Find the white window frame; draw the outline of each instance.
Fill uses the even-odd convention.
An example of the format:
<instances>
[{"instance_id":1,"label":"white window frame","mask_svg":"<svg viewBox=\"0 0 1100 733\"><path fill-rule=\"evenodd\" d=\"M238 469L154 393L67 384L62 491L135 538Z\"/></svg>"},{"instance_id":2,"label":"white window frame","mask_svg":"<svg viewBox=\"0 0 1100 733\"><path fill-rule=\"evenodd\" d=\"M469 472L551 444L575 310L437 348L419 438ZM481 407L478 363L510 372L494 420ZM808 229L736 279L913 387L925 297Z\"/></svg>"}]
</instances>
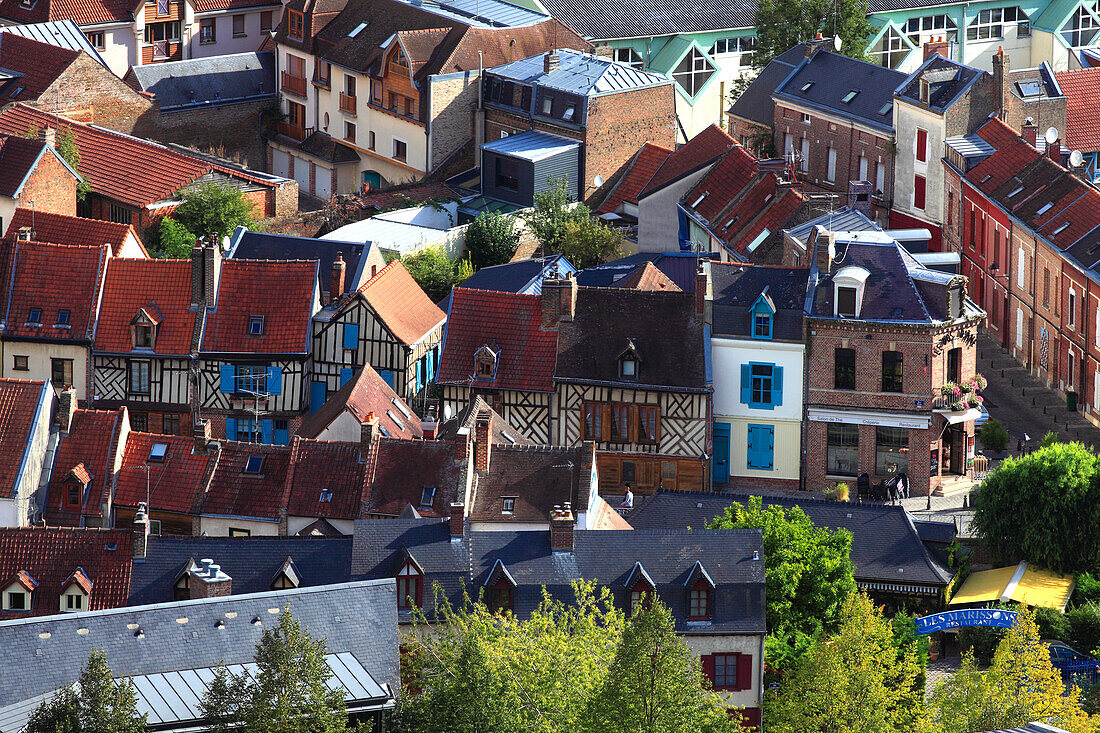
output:
<instances>
[{"instance_id":1,"label":"white window frame","mask_svg":"<svg viewBox=\"0 0 1100 733\"><path fill-rule=\"evenodd\" d=\"M408 141L393 135L391 145L391 157L392 159L407 163L408 159ZM404 144L405 148L405 154L404 158L398 158L396 152L398 142Z\"/></svg>"},{"instance_id":2,"label":"white window frame","mask_svg":"<svg viewBox=\"0 0 1100 733\"><path fill-rule=\"evenodd\" d=\"M1018 250L1017 277L1017 287L1023 289L1025 286L1025 253L1023 247L1019 245ZM1098 330L1097 345L1100 346L1100 332ZM1098 309L1098 313L1100 313L1100 309Z\"/></svg>"},{"instance_id":3,"label":"white window frame","mask_svg":"<svg viewBox=\"0 0 1100 733\"><path fill-rule=\"evenodd\" d=\"M1022 309L1018 307L1016 310L1016 345L1017 349L1023 349L1023 327L1024 321Z\"/></svg>"},{"instance_id":4,"label":"white window frame","mask_svg":"<svg viewBox=\"0 0 1100 733\"><path fill-rule=\"evenodd\" d=\"M827 160L826 181L830 183L835 182L836 178L837 152L836 148L829 147L827 150Z\"/></svg>"}]
</instances>

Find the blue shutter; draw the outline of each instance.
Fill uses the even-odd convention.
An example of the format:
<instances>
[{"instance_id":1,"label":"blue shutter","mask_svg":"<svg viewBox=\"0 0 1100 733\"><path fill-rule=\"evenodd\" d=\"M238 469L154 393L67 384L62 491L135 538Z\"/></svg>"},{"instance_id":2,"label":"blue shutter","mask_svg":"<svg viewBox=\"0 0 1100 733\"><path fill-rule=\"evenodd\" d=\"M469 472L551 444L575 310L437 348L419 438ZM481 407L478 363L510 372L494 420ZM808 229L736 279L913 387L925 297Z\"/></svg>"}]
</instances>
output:
<instances>
[{"instance_id":1,"label":"blue shutter","mask_svg":"<svg viewBox=\"0 0 1100 733\"><path fill-rule=\"evenodd\" d=\"M271 444L273 435L273 421L270 419L263 419L261 425L261 439L264 444Z\"/></svg>"},{"instance_id":2,"label":"blue shutter","mask_svg":"<svg viewBox=\"0 0 1100 733\"><path fill-rule=\"evenodd\" d=\"M772 370L772 386L771 401L773 406L780 406L784 403L782 397L783 391L783 367L773 365Z\"/></svg>"},{"instance_id":3,"label":"blue shutter","mask_svg":"<svg viewBox=\"0 0 1100 733\"><path fill-rule=\"evenodd\" d=\"M226 438L233 441L237 440L237 419L233 418L226 418Z\"/></svg>"},{"instance_id":4,"label":"blue shutter","mask_svg":"<svg viewBox=\"0 0 1100 733\"><path fill-rule=\"evenodd\" d=\"M730 440L731 428L730 424L715 422L713 426L713 464L712 468L713 482L724 483L728 482L729 474Z\"/></svg>"},{"instance_id":5,"label":"blue shutter","mask_svg":"<svg viewBox=\"0 0 1100 733\"><path fill-rule=\"evenodd\" d=\"M236 371L234 365L224 364L220 366L220 391L226 393L236 393L235 382Z\"/></svg>"},{"instance_id":6,"label":"blue shutter","mask_svg":"<svg viewBox=\"0 0 1100 733\"><path fill-rule=\"evenodd\" d=\"M289 430L276 428L273 432L274 437L272 442L277 445L289 445Z\"/></svg>"},{"instance_id":7,"label":"blue shutter","mask_svg":"<svg viewBox=\"0 0 1100 733\"><path fill-rule=\"evenodd\" d=\"M746 404L750 404L752 399L751 384L751 370L749 364L743 364L741 367L741 395L740 402Z\"/></svg>"},{"instance_id":8,"label":"blue shutter","mask_svg":"<svg viewBox=\"0 0 1100 733\"><path fill-rule=\"evenodd\" d=\"M340 387L343 387L347 382L353 378L354 374L354 368L341 368L340 373Z\"/></svg>"},{"instance_id":9,"label":"blue shutter","mask_svg":"<svg viewBox=\"0 0 1100 733\"><path fill-rule=\"evenodd\" d=\"M343 329L343 348L348 349L356 349L358 345L359 332L359 328L358 324L344 324Z\"/></svg>"},{"instance_id":10,"label":"blue shutter","mask_svg":"<svg viewBox=\"0 0 1100 733\"><path fill-rule=\"evenodd\" d=\"M774 427L765 425L748 425L748 441L747 466L752 469L761 470L772 470L773 466L774 446Z\"/></svg>"},{"instance_id":11,"label":"blue shutter","mask_svg":"<svg viewBox=\"0 0 1100 733\"><path fill-rule=\"evenodd\" d=\"M423 364L422 360L418 360L415 364L415 382L416 392L420 391L422 387L422 370Z\"/></svg>"},{"instance_id":12,"label":"blue shutter","mask_svg":"<svg viewBox=\"0 0 1100 733\"><path fill-rule=\"evenodd\" d=\"M390 370L379 371L381 377L391 389L395 389L395 372Z\"/></svg>"},{"instance_id":13,"label":"blue shutter","mask_svg":"<svg viewBox=\"0 0 1100 733\"><path fill-rule=\"evenodd\" d=\"M317 411L325 402L327 398L327 387L325 381L315 381L311 383L310 396L310 410L311 414Z\"/></svg>"},{"instance_id":14,"label":"blue shutter","mask_svg":"<svg viewBox=\"0 0 1100 733\"><path fill-rule=\"evenodd\" d=\"M275 395L281 395L281 390L282 372L281 367L267 367L267 379L266 390L268 394Z\"/></svg>"}]
</instances>

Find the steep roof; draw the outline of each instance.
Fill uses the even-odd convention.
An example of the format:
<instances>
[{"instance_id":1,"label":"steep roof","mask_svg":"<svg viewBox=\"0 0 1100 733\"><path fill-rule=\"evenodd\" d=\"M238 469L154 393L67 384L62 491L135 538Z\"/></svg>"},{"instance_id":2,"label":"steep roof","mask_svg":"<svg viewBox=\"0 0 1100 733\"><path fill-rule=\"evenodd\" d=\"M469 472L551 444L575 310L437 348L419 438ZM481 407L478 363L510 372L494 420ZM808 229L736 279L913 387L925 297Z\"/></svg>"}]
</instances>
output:
<instances>
[{"instance_id":1,"label":"steep roof","mask_svg":"<svg viewBox=\"0 0 1100 733\"><path fill-rule=\"evenodd\" d=\"M45 143L39 140L22 137L26 129L5 134L0 128L0 196L12 198L18 195L26 178L33 170L40 158L44 153Z\"/></svg>"},{"instance_id":2,"label":"steep roof","mask_svg":"<svg viewBox=\"0 0 1100 733\"><path fill-rule=\"evenodd\" d=\"M130 22L135 8L134 3L129 0L40 0L28 8L19 0L0 0L0 16L18 23L36 23L66 19L71 19L79 25L84 25L113 22Z\"/></svg>"},{"instance_id":3,"label":"steep roof","mask_svg":"<svg viewBox=\"0 0 1100 733\"><path fill-rule=\"evenodd\" d=\"M363 497L366 465L360 445L355 443L341 443L300 439L295 439L292 454L292 477L287 509L287 515L336 519L355 519L359 517Z\"/></svg>"},{"instance_id":4,"label":"steep roof","mask_svg":"<svg viewBox=\"0 0 1100 733\"><path fill-rule=\"evenodd\" d=\"M713 297L713 335L718 336L749 337L751 333L751 309L765 291L776 309L773 319L772 338L776 340L803 341L803 313L809 269L715 263L710 266Z\"/></svg>"},{"instance_id":5,"label":"steep roof","mask_svg":"<svg viewBox=\"0 0 1100 733\"><path fill-rule=\"evenodd\" d=\"M361 424L367 420L368 415L372 413L377 417L379 427L384 428L389 437L412 439L423 438L420 419L408 405L381 377L368 363L360 368L353 377L349 380L315 412L304 419L296 434L304 438L316 438L341 414L346 410Z\"/></svg>"},{"instance_id":6,"label":"steep roof","mask_svg":"<svg viewBox=\"0 0 1100 733\"><path fill-rule=\"evenodd\" d=\"M934 54L912 73L896 91L896 95L910 103L924 106L941 113L949 107L979 80L984 76L992 78L988 73L946 58L938 54ZM920 98L920 90L922 78L928 83L929 89L928 102L922 102Z\"/></svg>"},{"instance_id":7,"label":"steep roof","mask_svg":"<svg viewBox=\"0 0 1100 733\"><path fill-rule=\"evenodd\" d=\"M517 293L546 271L562 262L568 263L564 256L559 254L520 260L482 268L461 283L460 287L473 289Z\"/></svg>"},{"instance_id":8,"label":"steep roof","mask_svg":"<svg viewBox=\"0 0 1100 733\"><path fill-rule=\"evenodd\" d=\"M349 242L249 231L240 226L233 234L232 248L227 256L232 259L303 260L318 260L319 290L325 292L329 290L332 266L338 254L345 261L345 286L361 281L363 268L373 243Z\"/></svg>"},{"instance_id":9,"label":"steep roof","mask_svg":"<svg viewBox=\"0 0 1100 733\"><path fill-rule=\"evenodd\" d=\"M74 413L68 434L60 435L54 458L48 495L46 514L56 516L69 513L67 508L63 506L65 480L75 468L82 465L90 481L81 503L81 510L72 514L69 518L78 522L81 515L101 516L103 504L109 497L113 470L113 458L116 448L122 421L120 412L77 409Z\"/></svg>"},{"instance_id":10,"label":"steep roof","mask_svg":"<svg viewBox=\"0 0 1100 733\"><path fill-rule=\"evenodd\" d=\"M586 447L518 446L493 445L491 449L489 470L483 475L479 473L473 503L468 512L469 520L506 524L546 523L553 508L569 502L575 507L587 507L589 502L588 478L583 471ZM502 513L504 496L516 499L514 509L510 514Z\"/></svg>"},{"instance_id":11,"label":"steep roof","mask_svg":"<svg viewBox=\"0 0 1100 733\"><path fill-rule=\"evenodd\" d=\"M11 287L8 300L4 331L6 336L61 341L87 341L92 337L101 288L110 252L107 246L70 246L32 242L16 242ZM39 311L39 318L32 324L30 316L32 310ZM59 272L65 272L63 280L57 276Z\"/></svg>"},{"instance_id":12,"label":"steep roof","mask_svg":"<svg viewBox=\"0 0 1100 733\"><path fill-rule=\"evenodd\" d=\"M640 265L650 262L673 282L682 292L694 292L700 259L708 259L705 255L692 252L670 251L672 252L649 252L639 253L583 270L575 275L580 286L605 287L618 286L618 282L631 273Z\"/></svg>"},{"instance_id":13,"label":"steep roof","mask_svg":"<svg viewBox=\"0 0 1100 733\"><path fill-rule=\"evenodd\" d=\"M66 18L65 19L20 25L5 26L4 32L18 35L64 48L83 51L106 67L106 62L73 20ZM6 3L0 3L0 7L4 7Z\"/></svg>"},{"instance_id":14,"label":"steep roof","mask_svg":"<svg viewBox=\"0 0 1100 733\"><path fill-rule=\"evenodd\" d=\"M118 474L114 505L134 508L148 499L150 511L157 512L191 513L198 510L205 486L217 457L214 451L195 453L195 441L189 437L130 432L126 440L121 469ZM151 450L155 444L166 445L163 460L151 460Z\"/></svg>"},{"instance_id":15,"label":"steep roof","mask_svg":"<svg viewBox=\"0 0 1100 733\"><path fill-rule=\"evenodd\" d=\"M539 86L543 88L559 90L582 96L590 96L665 85L672 83L666 76L637 69L609 58L571 49L557 49L558 67L546 72L543 54L523 58L488 70L491 75Z\"/></svg>"},{"instance_id":16,"label":"steep roof","mask_svg":"<svg viewBox=\"0 0 1100 733\"><path fill-rule=\"evenodd\" d=\"M139 90L156 96L161 111L203 106L208 107L248 100L276 96L274 53L254 51L153 64L133 65L126 75L127 82L135 85ZM243 7L278 4L264 0L195 0L196 12L206 12L198 7L205 5L239 5Z\"/></svg>"},{"instance_id":17,"label":"steep roof","mask_svg":"<svg viewBox=\"0 0 1100 733\"><path fill-rule=\"evenodd\" d=\"M1057 81L1067 98L1065 142L1072 149L1090 152L1100 150L1100 121L1095 113L1100 100L1100 68L1090 67L1077 70L1056 72Z\"/></svg>"},{"instance_id":18,"label":"steep roof","mask_svg":"<svg viewBox=\"0 0 1100 733\"><path fill-rule=\"evenodd\" d=\"M33 102L54 83L79 55L80 51L72 50L0 30L0 68L19 74L16 79L0 86L0 103L10 103L18 101Z\"/></svg>"},{"instance_id":19,"label":"steep roof","mask_svg":"<svg viewBox=\"0 0 1100 733\"><path fill-rule=\"evenodd\" d=\"M613 213L624 203L637 204L640 193L657 172L660 167L674 151L669 149L646 141L627 165L626 170L598 208L597 213Z\"/></svg>"},{"instance_id":20,"label":"steep roof","mask_svg":"<svg viewBox=\"0 0 1100 733\"><path fill-rule=\"evenodd\" d=\"M639 201L643 198L690 173L695 171L716 160L736 144L736 141L717 125L712 124L668 156L638 194Z\"/></svg>"},{"instance_id":21,"label":"steep roof","mask_svg":"<svg viewBox=\"0 0 1100 733\"><path fill-rule=\"evenodd\" d=\"M455 449L451 442L439 441L412 441L383 438L379 441L371 470L369 499L363 513L399 516L410 503L423 516L448 516L450 502L463 500L459 490L460 471L455 465ZM422 505L425 487L434 489L431 505Z\"/></svg>"},{"instance_id":22,"label":"steep roof","mask_svg":"<svg viewBox=\"0 0 1100 733\"><path fill-rule=\"evenodd\" d=\"M394 260L366 282L358 291L390 332L405 345L412 345L418 343L446 320L446 316L428 297L404 267L399 260Z\"/></svg>"},{"instance_id":23,"label":"steep roof","mask_svg":"<svg viewBox=\"0 0 1100 733\"><path fill-rule=\"evenodd\" d=\"M294 354L308 352L312 316L318 301L316 292L318 264L314 261L293 261L228 259L222 261L216 308L208 311L200 351L207 352ZM262 334L254 335L249 331L252 317L262 317Z\"/></svg>"},{"instance_id":24,"label":"steep roof","mask_svg":"<svg viewBox=\"0 0 1100 733\"><path fill-rule=\"evenodd\" d=\"M627 288L641 290L679 292L682 290L666 275L651 262L647 261L637 267L631 272L621 278L614 283L614 287Z\"/></svg>"},{"instance_id":25,"label":"steep roof","mask_svg":"<svg viewBox=\"0 0 1100 733\"><path fill-rule=\"evenodd\" d=\"M7 379L0 379L0 497L12 497L16 488L16 481L23 467L22 459L29 450L29 438L36 419L49 420L49 404L45 404L46 415L38 415L39 405L43 403L46 393L46 383L42 381Z\"/></svg>"},{"instance_id":26,"label":"steep roof","mask_svg":"<svg viewBox=\"0 0 1100 733\"><path fill-rule=\"evenodd\" d=\"M109 609L125 605L129 589L132 554L131 547L132 533L127 530L36 528L0 528L0 582L5 585L20 571L26 572L37 583L32 596L30 613L0 611L0 619L59 614L64 582L79 568L92 584L89 602L89 610ZM10 653L7 642L0 642Z\"/></svg>"},{"instance_id":27,"label":"steep roof","mask_svg":"<svg viewBox=\"0 0 1100 733\"><path fill-rule=\"evenodd\" d=\"M467 430L471 436L475 436L475 429L478 414L488 410L490 417L491 442L495 445L536 445L530 439L498 413L491 406L482 396L474 394L470 402L452 418L440 424L437 433L437 441L453 440L461 429Z\"/></svg>"},{"instance_id":28,"label":"steep roof","mask_svg":"<svg viewBox=\"0 0 1100 733\"><path fill-rule=\"evenodd\" d=\"M509 28L487 28L471 27L463 29L452 47L445 49L446 55L433 73L449 73L457 71L467 71L478 68L480 50L483 68L490 68L555 49L568 48L583 51L591 50L592 46L573 30L553 17L544 21L531 25Z\"/></svg>"},{"instance_id":29,"label":"steep roof","mask_svg":"<svg viewBox=\"0 0 1100 733\"><path fill-rule=\"evenodd\" d=\"M757 6L755 0L705 0L695 3L685 3L681 0L545 0L544 5L551 14L590 39L648 38L752 27Z\"/></svg>"},{"instance_id":30,"label":"steep roof","mask_svg":"<svg viewBox=\"0 0 1100 733\"><path fill-rule=\"evenodd\" d=\"M804 45L797 45L771 60L734 102L728 111L732 115L755 123L762 126L770 128L774 125L774 102L772 95L785 79L804 58Z\"/></svg>"},{"instance_id":31,"label":"steep roof","mask_svg":"<svg viewBox=\"0 0 1100 733\"><path fill-rule=\"evenodd\" d=\"M224 441L206 494L202 501L201 513L205 515L277 520L286 505L289 491L288 474L290 470L291 447ZM259 473L246 473L245 469L251 456L262 456Z\"/></svg>"},{"instance_id":32,"label":"steep roof","mask_svg":"<svg viewBox=\"0 0 1100 733\"><path fill-rule=\"evenodd\" d=\"M187 260L163 260L113 259L110 263L104 285L104 293L95 338L96 350L102 352L130 352L132 348L130 325L139 310L144 308L160 316L153 353L161 355L184 355L190 353L197 312L191 310L191 262Z\"/></svg>"},{"instance_id":33,"label":"steep roof","mask_svg":"<svg viewBox=\"0 0 1100 733\"><path fill-rule=\"evenodd\" d=\"M10 239L15 237L21 227L30 227L33 233L32 239L36 241L62 245L110 245L113 257L121 256L123 247L130 236L134 237L142 251L145 251L143 243L132 225L33 210L25 207L18 207L15 212L7 229L7 235Z\"/></svg>"}]
</instances>

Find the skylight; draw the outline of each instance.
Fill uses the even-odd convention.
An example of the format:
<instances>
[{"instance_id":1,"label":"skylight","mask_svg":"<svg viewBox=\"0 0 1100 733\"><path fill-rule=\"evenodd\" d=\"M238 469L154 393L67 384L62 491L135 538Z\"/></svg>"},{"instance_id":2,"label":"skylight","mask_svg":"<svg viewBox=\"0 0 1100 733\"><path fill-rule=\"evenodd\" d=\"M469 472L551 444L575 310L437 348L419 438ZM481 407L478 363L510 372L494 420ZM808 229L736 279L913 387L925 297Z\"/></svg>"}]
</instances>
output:
<instances>
[{"instance_id":1,"label":"skylight","mask_svg":"<svg viewBox=\"0 0 1100 733\"><path fill-rule=\"evenodd\" d=\"M981 183L983 184L987 182L992 178L992 174L988 174L982 178L980 182Z\"/></svg>"},{"instance_id":2,"label":"skylight","mask_svg":"<svg viewBox=\"0 0 1100 733\"><path fill-rule=\"evenodd\" d=\"M705 192L699 196L691 205L692 209L696 207L705 199L708 194L709 193Z\"/></svg>"},{"instance_id":3,"label":"skylight","mask_svg":"<svg viewBox=\"0 0 1100 733\"><path fill-rule=\"evenodd\" d=\"M813 81L809 81L803 85L799 90L803 93L808 92L812 87L815 83Z\"/></svg>"},{"instance_id":4,"label":"skylight","mask_svg":"<svg viewBox=\"0 0 1100 733\"><path fill-rule=\"evenodd\" d=\"M362 22L356 26L353 30L348 33L348 37L354 38L364 29L368 26L368 22Z\"/></svg>"},{"instance_id":5,"label":"skylight","mask_svg":"<svg viewBox=\"0 0 1100 733\"><path fill-rule=\"evenodd\" d=\"M1053 207L1053 203L1045 203L1036 213L1037 216L1041 216L1048 211Z\"/></svg>"},{"instance_id":6,"label":"skylight","mask_svg":"<svg viewBox=\"0 0 1100 733\"><path fill-rule=\"evenodd\" d=\"M250 455L247 459L244 469L244 473L253 474L258 474L261 472L263 464L263 455Z\"/></svg>"},{"instance_id":7,"label":"skylight","mask_svg":"<svg viewBox=\"0 0 1100 733\"><path fill-rule=\"evenodd\" d=\"M251 316L249 324L249 335L263 335L264 316Z\"/></svg>"},{"instance_id":8,"label":"skylight","mask_svg":"<svg viewBox=\"0 0 1100 733\"><path fill-rule=\"evenodd\" d=\"M1024 187L1021 185L1008 194L1008 198L1011 198L1023 191Z\"/></svg>"},{"instance_id":9,"label":"skylight","mask_svg":"<svg viewBox=\"0 0 1100 733\"><path fill-rule=\"evenodd\" d=\"M884 116L890 114L892 110L892 103L887 103L879 110L878 115Z\"/></svg>"},{"instance_id":10,"label":"skylight","mask_svg":"<svg viewBox=\"0 0 1100 733\"><path fill-rule=\"evenodd\" d=\"M57 317L57 325L65 326L66 325L70 325L70 309L59 309Z\"/></svg>"},{"instance_id":11,"label":"skylight","mask_svg":"<svg viewBox=\"0 0 1100 733\"><path fill-rule=\"evenodd\" d=\"M319 497L319 501L322 503L331 503L333 496L333 492L329 490L322 490Z\"/></svg>"},{"instance_id":12,"label":"skylight","mask_svg":"<svg viewBox=\"0 0 1100 733\"><path fill-rule=\"evenodd\" d=\"M426 486L422 488L422 494L419 506L422 508L431 508L433 505L436 488L434 487L428 487Z\"/></svg>"},{"instance_id":13,"label":"skylight","mask_svg":"<svg viewBox=\"0 0 1100 733\"><path fill-rule=\"evenodd\" d=\"M406 419L412 419L412 415L408 409L397 399L393 398L391 401L393 405L399 409Z\"/></svg>"},{"instance_id":14,"label":"skylight","mask_svg":"<svg viewBox=\"0 0 1100 733\"><path fill-rule=\"evenodd\" d=\"M396 416L392 410L387 410L386 414L398 427L400 429L404 431L405 427L402 421Z\"/></svg>"},{"instance_id":15,"label":"skylight","mask_svg":"<svg viewBox=\"0 0 1100 733\"><path fill-rule=\"evenodd\" d=\"M852 102L859 92L858 90L851 90L841 98L842 103L848 104Z\"/></svg>"},{"instance_id":16,"label":"skylight","mask_svg":"<svg viewBox=\"0 0 1100 733\"><path fill-rule=\"evenodd\" d=\"M379 425L379 430L383 436L388 438L393 437L384 425Z\"/></svg>"},{"instance_id":17,"label":"skylight","mask_svg":"<svg viewBox=\"0 0 1100 733\"><path fill-rule=\"evenodd\" d=\"M734 216L728 220L724 226L725 229L727 229L731 226L737 221L739 217L735 215L736 216Z\"/></svg>"},{"instance_id":18,"label":"skylight","mask_svg":"<svg viewBox=\"0 0 1100 733\"><path fill-rule=\"evenodd\" d=\"M37 324L41 323L41 316L42 312L41 308L31 308L29 312L28 322Z\"/></svg>"},{"instance_id":19,"label":"skylight","mask_svg":"<svg viewBox=\"0 0 1100 733\"><path fill-rule=\"evenodd\" d=\"M161 462L165 459L168 447L167 443L154 443L151 448L148 460L151 462Z\"/></svg>"},{"instance_id":20,"label":"skylight","mask_svg":"<svg viewBox=\"0 0 1100 733\"><path fill-rule=\"evenodd\" d=\"M516 444L516 439L511 435L507 431L500 431L501 436L508 440L512 444Z\"/></svg>"},{"instance_id":21,"label":"skylight","mask_svg":"<svg viewBox=\"0 0 1100 733\"><path fill-rule=\"evenodd\" d=\"M1071 222L1066 222L1054 230L1052 234L1055 236L1059 234L1071 226Z\"/></svg>"}]
</instances>

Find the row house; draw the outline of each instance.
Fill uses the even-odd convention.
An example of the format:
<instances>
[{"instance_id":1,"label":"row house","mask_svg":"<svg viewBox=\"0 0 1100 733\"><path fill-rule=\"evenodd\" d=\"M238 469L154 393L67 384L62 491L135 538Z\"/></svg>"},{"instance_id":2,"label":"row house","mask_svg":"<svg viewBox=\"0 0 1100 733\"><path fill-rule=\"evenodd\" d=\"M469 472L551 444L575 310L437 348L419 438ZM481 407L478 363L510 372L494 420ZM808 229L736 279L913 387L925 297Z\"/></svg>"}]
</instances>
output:
<instances>
[{"instance_id":1,"label":"row house","mask_svg":"<svg viewBox=\"0 0 1100 733\"><path fill-rule=\"evenodd\" d=\"M433 5L431 9L404 0L362 0L331 6L296 0L287 4L287 18L275 34L282 118L268 134L269 162L272 172L298 181L301 189L321 198L417 180L442 165L475 139L473 119L476 113L481 70L557 47L591 48L576 33L539 11L495 0L480 3L476 17L449 1Z\"/></svg>"},{"instance_id":2,"label":"row house","mask_svg":"<svg viewBox=\"0 0 1100 733\"><path fill-rule=\"evenodd\" d=\"M76 214L76 200L77 184L83 179L62 157L56 150L56 141L44 130L34 139L26 138L27 128L17 132L0 133L0 233L9 226L18 208L35 208L39 210L71 216Z\"/></svg>"},{"instance_id":3,"label":"row house","mask_svg":"<svg viewBox=\"0 0 1100 733\"><path fill-rule=\"evenodd\" d=\"M478 395L536 443L571 447L590 440L596 444L600 492L621 494L628 484L647 494L658 488L701 488L709 484L711 386L704 331L705 285L690 293L667 290L579 287L575 277L545 279L539 296L456 288L452 296L443 355L436 381L443 387L444 414L452 414Z\"/></svg>"},{"instance_id":4,"label":"row house","mask_svg":"<svg viewBox=\"0 0 1100 733\"><path fill-rule=\"evenodd\" d=\"M38 495L44 460L50 439L52 407L56 399L53 388L48 381L2 379L0 383L0 395L4 408L0 416L0 453L3 457L0 467L0 527L27 527L40 511L41 499Z\"/></svg>"},{"instance_id":5,"label":"row house","mask_svg":"<svg viewBox=\"0 0 1100 733\"><path fill-rule=\"evenodd\" d=\"M988 329L1001 345L1044 382L1077 397L1077 408L1091 418L1100 405L1100 295L1095 271L1100 194L1063 165L1063 150L1057 140L1048 143L1041 153L1026 135L1020 136L999 119L992 118L970 135L948 139L944 164L948 195L960 201L958 212L945 224L945 247L962 254L964 273L970 277L972 296L986 307Z\"/></svg>"}]
</instances>

